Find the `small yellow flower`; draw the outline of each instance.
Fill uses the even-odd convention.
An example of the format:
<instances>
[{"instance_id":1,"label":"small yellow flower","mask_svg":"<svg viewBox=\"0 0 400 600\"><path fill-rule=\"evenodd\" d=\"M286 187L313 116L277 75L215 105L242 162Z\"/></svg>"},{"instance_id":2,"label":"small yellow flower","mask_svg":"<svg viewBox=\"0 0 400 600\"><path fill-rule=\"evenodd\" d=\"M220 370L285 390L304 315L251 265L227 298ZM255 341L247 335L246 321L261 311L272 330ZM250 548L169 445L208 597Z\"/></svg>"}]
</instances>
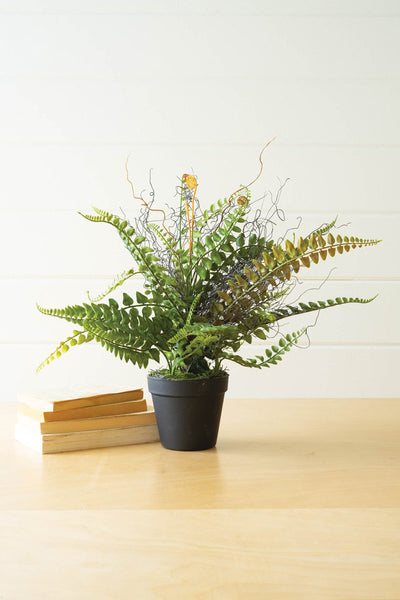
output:
<instances>
[{"instance_id":1,"label":"small yellow flower","mask_svg":"<svg viewBox=\"0 0 400 600\"><path fill-rule=\"evenodd\" d=\"M182 181L184 182L189 189L195 189L197 186L197 180L195 176L193 175L188 174L184 174L182 177Z\"/></svg>"}]
</instances>

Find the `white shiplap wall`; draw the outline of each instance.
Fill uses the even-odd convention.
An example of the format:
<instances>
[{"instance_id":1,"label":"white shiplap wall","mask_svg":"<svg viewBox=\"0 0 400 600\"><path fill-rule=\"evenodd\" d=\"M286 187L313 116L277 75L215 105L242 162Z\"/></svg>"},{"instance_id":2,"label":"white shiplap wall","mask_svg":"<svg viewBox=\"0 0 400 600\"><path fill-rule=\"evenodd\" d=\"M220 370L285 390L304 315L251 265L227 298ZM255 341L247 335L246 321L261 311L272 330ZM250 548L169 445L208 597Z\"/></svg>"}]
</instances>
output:
<instances>
[{"instance_id":1,"label":"white shiplap wall","mask_svg":"<svg viewBox=\"0 0 400 600\"><path fill-rule=\"evenodd\" d=\"M124 159L131 152L130 169L139 189L146 186L150 167L159 202L171 201L177 176L193 168L200 180L199 196L206 202L228 194L257 173L259 150L268 138L279 137L265 155L265 172L257 191L276 190L281 180L291 177L281 201L289 222L296 225L296 217L303 214L305 232L339 214L357 236L384 238L382 246L337 259L331 278L322 290L310 292L309 299L340 295L381 296L369 306L348 306L321 313L309 350L293 350L277 368L258 372L232 367L230 397L270 396L275 397L398 396L400 278L396 250L396 232L400 230L399 192L400 124L398 109L400 102L400 3L394 0L323 1L221 0L201 2L169 0L0 0L0 255L2 400L14 399L17 388L35 383L44 386L82 381L144 385L146 376L93 345L70 352L35 379L34 368L70 329L67 323L39 316L33 303L56 306L84 300L85 290L101 291L113 275L129 266L129 258L112 232L83 221L75 212L95 206L135 210L124 175ZM332 265L305 273L308 288L319 287ZM136 279L130 289L141 285Z\"/></svg>"}]
</instances>

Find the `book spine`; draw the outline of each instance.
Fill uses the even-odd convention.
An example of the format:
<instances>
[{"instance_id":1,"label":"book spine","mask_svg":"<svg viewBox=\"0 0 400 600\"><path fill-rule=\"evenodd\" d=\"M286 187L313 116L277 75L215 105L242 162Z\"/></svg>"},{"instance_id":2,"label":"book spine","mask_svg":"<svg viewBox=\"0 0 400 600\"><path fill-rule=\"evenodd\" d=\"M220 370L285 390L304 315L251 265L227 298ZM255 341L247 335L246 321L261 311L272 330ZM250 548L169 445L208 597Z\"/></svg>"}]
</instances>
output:
<instances>
[{"instance_id":1,"label":"book spine","mask_svg":"<svg viewBox=\"0 0 400 600\"><path fill-rule=\"evenodd\" d=\"M56 412L60 410L68 409L81 408L121 402L129 400L137 400L143 398L143 389L138 390L133 390L125 392L86 397L87 398L81 398L66 400L55 401L53 404L53 410Z\"/></svg>"},{"instance_id":2,"label":"book spine","mask_svg":"<svg viewBox=\"0 0 400 600\"><path fill-rule=\"evenodd\" d=\"M84 431L100 430L112 428L117 428L146 425L156 423L154 410L140 413L133 413L130 415L117 415L110 417L104 417L63 421L47 422L40 423L40 430L42 434L60 433L64 433Z\"/></svg>"},{"instance_id":3,"label":"book spine","mask_svg":"<svg viewBox=\"0 0 400 600\"><path fill-rule=\"evenodd\" d=\"M14 436L17 441L41 454L49 454L72 451L147 443L159 442L159 436L158 429L156 424L151 425L125 428L118 428L101 431L90 431L62 434L54 434L42 435L39 433L34 433L29 429L20 424L15 424Z\"/></svg>"},{"instance_id":4,"label":"book spine","mask_svg":"<svg viewBox=\"0 0 400 600\"><path fill-rule=\"evenodd\" d=\"M78 450L92 449L99 448L158 442L159 436L157 425L155 424L143 427L139 426L126 428L105 430L101 432L96 431L90 432L81 432L70 434L64 434L46 435L42 436L42 453L47 454Z\"/></svg>"},{"instance_id":5,"label":"book spine","mask_svg":"<svg viewBox=\"0 0 400 600\"><path fill-rule=\"evenodd\" d=\"M117 415L129 414L146 411L147 409L147 402L144 398L139 400L135 400L90 407L79 408L53 412L44 412L42 420L49 422L99 417Z\"/></svg>"},{"instance_id":6,"label":"book spine","mask_svg":"<svg viewBox=\"0 0 400 600\"><path fill-rule=\"evenodd\" d=\"M112 392L93 394L84 394L77 396L68 398L67 392L65 392L64 398L60 397L60 391L50 394L50 392L44 397L39 394L18 393L18 401L22 404L28 405L37 410L45 412L56 412L69 409L75 409L79 408L92 407L143 399L143 388L119 392Z\"/></svg>"}]
</instances>

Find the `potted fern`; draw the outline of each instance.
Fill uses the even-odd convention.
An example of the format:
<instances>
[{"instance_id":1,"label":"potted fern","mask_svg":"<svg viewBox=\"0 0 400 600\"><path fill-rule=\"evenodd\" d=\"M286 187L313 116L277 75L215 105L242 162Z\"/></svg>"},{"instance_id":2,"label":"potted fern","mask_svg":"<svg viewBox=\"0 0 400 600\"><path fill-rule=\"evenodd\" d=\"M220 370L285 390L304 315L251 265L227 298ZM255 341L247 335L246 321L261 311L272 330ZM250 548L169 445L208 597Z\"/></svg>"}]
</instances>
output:
<instances>
[{"instance_id":1,"label":"potted fern","mask_svg":"<svg viewBox=\"0 0 400 600\"><path fill-rule=\"evenodd\" d=\"M89 221L111 225L127 249L135 265L116 278L106 293L95 300L59 309L38 308L42 313L67 320L77 327L40 366L38 370L74 346L95 341L121 359L143 368L148 367L149 361L164 362L164 367L149 373L148 384L153 398L161 442L167 448L181 450L199 450L213 447L216 443L224 395L228 385L228 374L223 364L232 361L243 366L260 369L275 366L306 332L306 327L282 336L261 354L245 359L240 353L241 346L257 338L263 340L276 336L281 321L302 314L349 303L369 303L372 299L340 297L308 303L288 303L287 296L298 280L297 274L317 263L362 247L375 245L379 241L335 234L335 221L317 228L313 232L280 240L273 239L270 215L262 212L251 199L250 187L262 173L262 152L259 173L251 184L241 187L229 196L202 210L197 195L198 182L194 175L183 175L180 181L178 199L169 211L154 207L154 197L148 201L136 195L126 164L127 178L134 198L141 201L142 207L138 218L132 223L125 217L95 208L95 215L81 215ZM102 303L104 297L137 273L144 277L144 293L136 292L136 299L124 292L121 303L112 298Z\"/></svg>"}]
</instances>

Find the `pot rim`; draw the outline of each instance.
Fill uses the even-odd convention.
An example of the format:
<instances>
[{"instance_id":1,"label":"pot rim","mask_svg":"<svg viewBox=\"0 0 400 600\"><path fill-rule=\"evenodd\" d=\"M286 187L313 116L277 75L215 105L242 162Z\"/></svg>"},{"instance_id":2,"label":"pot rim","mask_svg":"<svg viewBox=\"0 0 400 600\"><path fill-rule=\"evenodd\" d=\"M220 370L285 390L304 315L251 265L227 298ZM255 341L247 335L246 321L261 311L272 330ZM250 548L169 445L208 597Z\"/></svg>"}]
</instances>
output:
<instances>
[{"instance_id":1,"label":"pot rim","mask_svg":"<svg viewBox=\"0 0 400 600\"><path fill-rule=\"evenodd\" d=\"M222 373L222 374L211 378L191 379L180 379L176 380L165 377L159 377L151 375L147 376L148 387L151 394L166 396L202 396L210 394L224 393L228 387L229 373Z\"/></svg>"}]
</instances>

